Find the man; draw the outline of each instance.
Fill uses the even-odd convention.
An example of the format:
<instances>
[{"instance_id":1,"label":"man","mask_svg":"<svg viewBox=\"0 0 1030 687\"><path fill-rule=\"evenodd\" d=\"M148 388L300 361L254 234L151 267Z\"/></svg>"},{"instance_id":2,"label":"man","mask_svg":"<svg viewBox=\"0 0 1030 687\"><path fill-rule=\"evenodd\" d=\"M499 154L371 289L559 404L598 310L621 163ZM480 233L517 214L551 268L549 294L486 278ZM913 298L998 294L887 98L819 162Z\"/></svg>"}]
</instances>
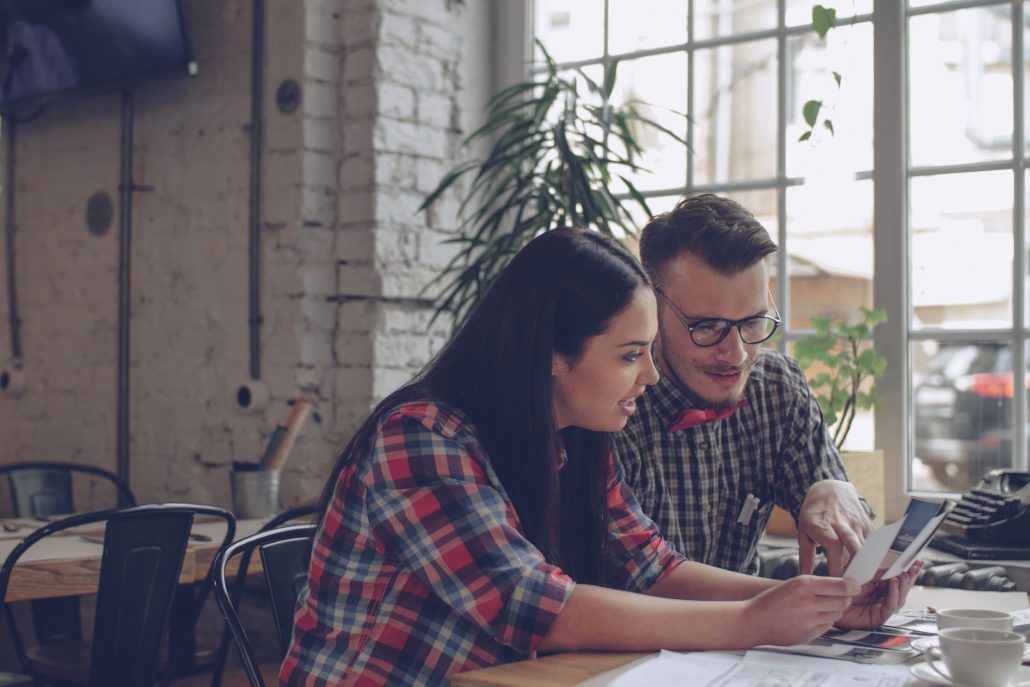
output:
<instances>
[{"instance_id":1,"label":"man","mask_svg":"<svg viewBox=\"0 0 1030 687\"><path fill-rule=\"evenodd\" d=\"M691 559L732 570L756 572L755 551L774 502L794 514L797 521L801 572L811 572L817 545L826 552L830 575L840 575L871 527L869 511L845 473L818 406L796 361L761 346L779 326L779 316L769 290L769 272L765 258L777 249L766 230L746 209L729 199L709 194L683 198L672 211L651 220L641 233L640 256L658 291L659 331L654 354L663 378L637 401L637 411L615 439L616 454L644 510L660 526L666 538Z\"/></svg>"}]
</instances>

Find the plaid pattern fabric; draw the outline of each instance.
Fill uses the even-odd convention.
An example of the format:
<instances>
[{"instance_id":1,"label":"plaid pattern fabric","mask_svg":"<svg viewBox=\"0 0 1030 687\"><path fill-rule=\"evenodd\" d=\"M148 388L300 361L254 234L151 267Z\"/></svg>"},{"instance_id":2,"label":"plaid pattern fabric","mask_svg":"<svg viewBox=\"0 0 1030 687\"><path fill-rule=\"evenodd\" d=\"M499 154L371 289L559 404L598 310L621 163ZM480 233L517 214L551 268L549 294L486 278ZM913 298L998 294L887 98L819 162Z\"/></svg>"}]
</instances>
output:
<instances>
[{"instance_id":1,"label":"plaid pattern fabric","mask_svg":"<svg viewBox=\"0 0 1030 687\"><path fill-rule=\"evenodd\" d=\"M550 563L520 532L517 516L465 415L432 402L406 403L383 415L369 450L345 467L316 539L307 586L296 616L293 641L280 673L280 685L439 685L456 672L527 658L539 643L571 594L575 582ZM660 537L654 524L644 517L617 470L613 469L608 498L612 521L610 559L617 582L625 589L644 590L683 559Z\"/></svg>"},{"instance_id":2,"label":"plaid pattern fabric","mask_svg":"<svg viewBox=\"0 0 1030 687\"><path fill-rule=\"evenodd\" d=\"M810 484L823 479L847 479L837 451L828 434L822 414L797 363L772 350L762 349L745 388L746 403L728 418L671 433L670 425L691 403L675 383L665 376L637 401L637 411L623 431L614 436L617 456L644 512L658 524L664 537L688 558L733 571L756 572L755 551L774 502L797 516ZM760 499L760 505L745 524L737 521L749 493Z\"/></svg>"}]
</instances>

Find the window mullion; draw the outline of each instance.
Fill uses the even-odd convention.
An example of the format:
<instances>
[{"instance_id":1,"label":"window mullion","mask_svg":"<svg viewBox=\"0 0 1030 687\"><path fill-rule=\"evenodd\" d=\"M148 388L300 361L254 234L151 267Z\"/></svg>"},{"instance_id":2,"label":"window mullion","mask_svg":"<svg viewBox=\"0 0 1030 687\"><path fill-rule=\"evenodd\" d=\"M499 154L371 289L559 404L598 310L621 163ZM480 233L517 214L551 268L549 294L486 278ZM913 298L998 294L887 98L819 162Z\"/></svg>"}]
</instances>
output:
<instances>
[{"instance_id":1,"label":"window mullion","mask_svg":"<svg viewBox=\"0 0 1030 687\"><path fill-rule=\"evenodd\" d=\"M1026 368L1026 330L1025 311L1027 263L1025 221L1025 182L1024 71L1024 9L1022 1L1013 1L1012 6L1012 73L1014 91L1013 96L1013 162L1014 184L1013 211L1013 288L1012 292L1013 310L1013 366L1014 380L1024 379ZM1024 469L1028 467L1026 429L1027 403L1025 383L1013 385L1012 421L1013 434L1012 451L1013 467Z\"/></svg>"},{"instance_id":2,"label":"window mullion","mask_svg":"<svg viewBox=\"0 0 1030 687\"><path fill-rule=\"evenodd\" d=\"M874 265L873 294L874 305L885 308L888 314L888 322L875 330L875 344L878 352L886 357L894 368L878 382L880 402L875 412L876 444L886 455L885 493L887 522L901 514L906 491L911 485L911 409L908 401L911 377L908 332L911 325L908 274L910 246L908 225L907 118L905 40L907 24L903 4L897 0L876 0L873 13L874 107Z\"/></svg>"},{"instance_id":3,"label":"window mullion","mask_svg":"<svg viewBox=\"0 0 1030 687\"><path fill-rule=\"evenodd\" d=\"M777 289L776 296L786 327L789 331L792 314L792 305L790 299L790 285L786 201L786 135L787 107L786 84L788 76L787 51L787 37L784 30L786 13L786 0L777 0L777 53L778 57L777 82L777 148L776 185L778 230ZM777 347L782 353L787 351L788 338L784 336L777 341Z\"/></svg>"}]
</instances>

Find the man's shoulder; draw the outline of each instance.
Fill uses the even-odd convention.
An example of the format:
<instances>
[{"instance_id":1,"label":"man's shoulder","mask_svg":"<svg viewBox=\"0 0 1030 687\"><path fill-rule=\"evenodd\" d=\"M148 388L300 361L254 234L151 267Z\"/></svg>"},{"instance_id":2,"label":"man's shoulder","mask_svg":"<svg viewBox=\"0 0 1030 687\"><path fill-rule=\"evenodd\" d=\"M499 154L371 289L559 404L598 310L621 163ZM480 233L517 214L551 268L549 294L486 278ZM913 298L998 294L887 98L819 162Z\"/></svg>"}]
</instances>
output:
<instances>
[{"instance_id":1,"label":"man's shoulder","mask_svg":"<svg viewBox=\"0 0 1030 687\"><path fill-rule=\"evenodd\" d=\"M801 392L808 395L808 383L800 366L796 360L777 351L762 348L748 380L748 386L752 388L763 388L767 387L772 390L779 389L791 392Z\"/></svg>"}]
</instances>

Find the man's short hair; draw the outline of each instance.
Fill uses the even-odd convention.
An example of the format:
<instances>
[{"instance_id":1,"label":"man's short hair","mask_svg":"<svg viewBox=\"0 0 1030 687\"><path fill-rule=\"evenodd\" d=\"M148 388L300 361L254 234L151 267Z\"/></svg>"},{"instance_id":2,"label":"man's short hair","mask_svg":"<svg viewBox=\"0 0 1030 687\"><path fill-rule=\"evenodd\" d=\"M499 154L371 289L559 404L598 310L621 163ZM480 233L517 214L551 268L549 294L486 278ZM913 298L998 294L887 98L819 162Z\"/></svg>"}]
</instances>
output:
<instances>
[{"instance_id":1,"label":"man's short hair","mask_svg":"<svg viewBox=\"0 0 1030 687\"><path fill-rule=\"evenodd\" d=\"M749 211L735 201L711 193L684 197L678 202L674 209L651 219L641 232L640 247L641 260L655 284L659 284L665 265L685 252L689 252L699 257L708 265L720 273L732 275L755 264L777 249L768 232Z\"/></svg>"}]
</instances>

